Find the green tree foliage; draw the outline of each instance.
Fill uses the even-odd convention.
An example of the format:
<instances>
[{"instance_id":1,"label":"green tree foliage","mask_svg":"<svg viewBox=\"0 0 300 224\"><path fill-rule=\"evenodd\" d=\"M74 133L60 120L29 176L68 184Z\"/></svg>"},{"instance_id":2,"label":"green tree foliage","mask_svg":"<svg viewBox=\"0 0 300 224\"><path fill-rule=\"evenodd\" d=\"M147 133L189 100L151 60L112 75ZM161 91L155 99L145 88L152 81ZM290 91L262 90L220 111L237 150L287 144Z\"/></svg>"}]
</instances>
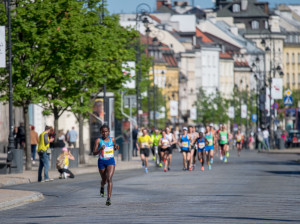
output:
<instances>
[{"instance_id":1,"label":"green tree foliage","mask_svg":"<svg viewBox=\"0 0 300 224\"><path fill-rule=\"evenodd\" d=\"M120 27L118 16L106 16L104 20L100 20L101 8L97 7L101 1L36 0L38 1L17 0L12 7L13 76L14 104L24 108L26 129L29 136L29 128L28 106L32 103L39 103L43 105L46 113L53 113L56 120L66 110L71 110L76 113L82 114L91 109L90 102L90 94L100 92L105 82L109 91L116 91L120 89L126 78L122 73L122 62L135 59L135 50L133 46L138 32ZM7 72L3 69L0 70L2 83L0 83L1 99L7 102L8 96ZM0 13L0 22L6 23L6 13ZM3 12L4 6L0 6L0 11ZM29 154L27 158L31 164ZM56 131L59 123L56 122ZM27 142L28 147L31 142Z\"/></svg>"},{"instance_id":2,"label":"green tree foliage","mask_svg":"<svg viewBox=\"0 0 300 224\"><path fill-rule=\"evenodd\" d=\"M216 123L224 123L228 122L229 118L227 113L229 104L227 100L223 98L219 91L218 92L217 90L215 94L208 94L202 89L204 88L199 88L197 96L197 102L196 100L195 105L197 108L197 123L206 124L207 124L211 122Z\"/></svg>"}]
</instances>

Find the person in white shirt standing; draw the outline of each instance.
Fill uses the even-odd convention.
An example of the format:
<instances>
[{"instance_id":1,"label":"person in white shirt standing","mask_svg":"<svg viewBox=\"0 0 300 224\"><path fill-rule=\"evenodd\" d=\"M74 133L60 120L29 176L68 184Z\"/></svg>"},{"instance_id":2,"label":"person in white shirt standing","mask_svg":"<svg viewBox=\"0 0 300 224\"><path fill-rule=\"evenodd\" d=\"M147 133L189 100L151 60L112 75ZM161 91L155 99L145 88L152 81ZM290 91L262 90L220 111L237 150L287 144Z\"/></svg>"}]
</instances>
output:
<instances>
[{"instance_id":1,"label":"person in white shirt standing","mask_svg":"<svg viewBox=\"0 0 300 224\"><path fill-rule=\"evenodd\" d=\"M269 150L270 149L269 140L269 132L267 128L265 128L263 132L263 136L265 144L267 148L265 149Z\"/></svg>"},{"instance_id":2,"label":"person in white shirt standing","mask_svg":"<svg viewBox=\"0 0 300 224\"><path fill-rule=\"evenodd\" d=\"M69 131L67 136L67 140L69 143L69 145L74 147L75 149L76 147L76 142L78 134L77 133L75 130L75 127L72 127L72 130Z\"/></svg>"}]
</instances>

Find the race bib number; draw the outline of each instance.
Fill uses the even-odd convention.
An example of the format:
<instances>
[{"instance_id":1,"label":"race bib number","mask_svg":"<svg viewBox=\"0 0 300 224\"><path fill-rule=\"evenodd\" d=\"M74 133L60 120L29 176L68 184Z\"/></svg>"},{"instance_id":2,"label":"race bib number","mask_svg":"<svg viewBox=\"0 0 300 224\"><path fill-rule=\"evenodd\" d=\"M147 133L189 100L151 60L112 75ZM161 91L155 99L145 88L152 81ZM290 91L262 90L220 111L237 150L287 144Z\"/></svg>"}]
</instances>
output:
<instances>
[{"instance_id":1,"label":"race bib number","mask_svg":"<svg viewBox=\"0 0 300 224\"><path fill-rule=\"evenodd\" d=\"M167 140L163 140L162 143L163 146L167 146L169 143L169 141Z\"/></svg>"},{"instance_id":2,"label":"race bib number","mask_svg":"<svg viewBox=\"0 0 300 224\"><path fill-rule=\"evenodd\" d=\"M198 147L201 149L205 147L205 143L203 142L202 142L198 144Z\"/></svg>"},{"instance_id":3,"label":"race bib number","mask_svg":"<svg viewBox=\"0 0 300 224\"><path fill-rule=\"evenodd\" d=\"M213 140L212 139L208 139L208 144L211 145L213 144Z\"/></svg>"},{"instance_id":4,"label":"race bib number","mask_svg":"<svg viewBox=\"0 0 300 224\"><path fill-rule=\"evenodd\" d=\"M142 148L147 148L148 147L148 143L146 142L142 142L141 144Z\"/></svg>"},{"instance_id":5,"label":"race bib number","mask_svg":"<svg viewBox=\"0 0 300 224\"><path fill-rule=\"evenodd\" d=\"M228 140L227 139L227 136L221 136L221 140L224 141Z\"/></svg>"},{"instance_id":6,"label":"race bib number","mask_svg":"<svg viewBox=\"0 0 300 224\"><path fill-rule=\"evenodd\" d=\"M182 142L182 147L186 147L187 148L189 146L188 143L189 142Z\"/></svg>"},{"instance_id":7,"label":"race bib number","mask_svg":"<svg viewBox=\"0 0 300 224\"><path fill-rule=\"evenodd\" d=\"M241 137L239 135L237 138L238 143L239 142L241 141Z\"/></svg>"},{"instance_id":8,"label":"race bib number","mask_svg":"<svg viewBox=\"0 0 300 224\"><path fill-rule=\"evenodd\" d=\"M113 147L105 147L104 152L104 158L106 158L106 159L114 157L114 151Z\"/></svg>"}]
</instances>

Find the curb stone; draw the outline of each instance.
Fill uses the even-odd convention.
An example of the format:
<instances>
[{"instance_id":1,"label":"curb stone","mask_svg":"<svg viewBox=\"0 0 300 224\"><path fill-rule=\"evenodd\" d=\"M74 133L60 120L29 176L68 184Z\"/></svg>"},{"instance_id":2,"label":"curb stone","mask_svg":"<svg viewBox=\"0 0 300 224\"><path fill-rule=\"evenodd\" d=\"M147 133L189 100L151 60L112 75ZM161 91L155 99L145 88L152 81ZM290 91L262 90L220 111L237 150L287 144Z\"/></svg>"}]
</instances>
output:
<instances>
[{"instance_id":1,"label":"curb stone","mask_svg":"<svg viewBox=\"0 0 300 224\"><path fill-rule=\"evenodd\" d=\"M44 199L44 197L42 193L38 192L30 192L32 193L23 197L13 199L13 200L2 202L0 204L0 211L1 211L13 208L19 206L34 202L39 201ZM28 192L30 191L25 191Z\"/></svg>"}]
</instances>

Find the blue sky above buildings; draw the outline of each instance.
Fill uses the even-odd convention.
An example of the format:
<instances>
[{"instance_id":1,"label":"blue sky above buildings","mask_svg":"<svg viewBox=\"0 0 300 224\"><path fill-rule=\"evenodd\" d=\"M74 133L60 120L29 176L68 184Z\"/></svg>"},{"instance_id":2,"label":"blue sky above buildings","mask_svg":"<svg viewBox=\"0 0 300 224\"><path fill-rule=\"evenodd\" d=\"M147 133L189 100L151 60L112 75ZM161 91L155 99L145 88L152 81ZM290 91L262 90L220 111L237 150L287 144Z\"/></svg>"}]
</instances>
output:
<instances>
[{"instance_id":1,"label":"blue sky above buildings","mask_svg":"<svg viewBox=\"0 0 300 224\"><path fill-rule=\"evenodd\" d=\"M107 0L107 6L110 13L135 13L136 7L138 5L141 3L145 3L149 5L151 7L152 11L156 9L156 0ZM270 6L270 7L274 7L276 5L284 3L287 4L300 4L300 0L284 0L286 1L280 0L258 0L264 2L269 2ZM214 3L210 0L194 0L194 5L198 5L202 8L209 8L213 7ZM178 1L182 1L184 0L180 0ZM173 3L174 0L172 0ZM192 2L192 0L189 1Z\"/></svg>"}]
</instances>

